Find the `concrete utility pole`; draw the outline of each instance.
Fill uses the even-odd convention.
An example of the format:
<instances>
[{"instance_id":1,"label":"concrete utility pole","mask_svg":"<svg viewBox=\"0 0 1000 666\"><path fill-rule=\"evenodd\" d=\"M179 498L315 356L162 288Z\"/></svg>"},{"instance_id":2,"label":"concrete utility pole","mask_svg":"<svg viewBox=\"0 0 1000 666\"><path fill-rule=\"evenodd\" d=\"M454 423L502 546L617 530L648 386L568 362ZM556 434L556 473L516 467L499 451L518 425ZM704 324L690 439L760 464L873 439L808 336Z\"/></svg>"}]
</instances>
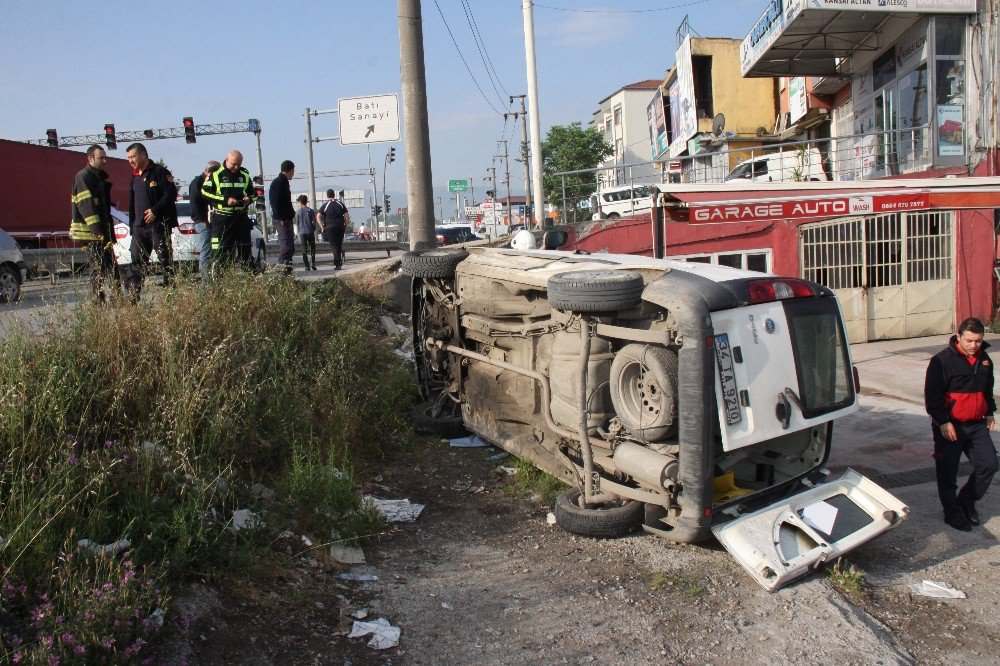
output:
<instances>
[{"instance_id":1,"label":"concrete utility pole","mask_svg":"<svg viewBox=\"0 0 1000 666\"><path fill-rule=\"evenodd\" d=\"M511 208L510 181L509 163L508 144L507 140L500 140L497 145L503 145L503 154L495 157L504 160L505 178L504 182L506 189L506 203L508 219L508 227L511 223L512 212Z\"/></svg>"},{"instance_id":2,"label":"concrete utility pole","mask_svg":"<svg viewBox=\"0 0 1000 666\"><path fill-rule=\"evenodd\" d=\"M544 220L544 197L541 156L540 121L539 117L538 96L532 0L523 0L522 6L524 22L529 110L529 115L531 127L531 163L532 173L537 202L534 215L536 226L541 227Z\"/></svg>"},{"instance_id":3,"label":"concrete utility pole","mask_svg":"<svg viewBox=\"0 0 1000 666\"><path fill-rule=\"evenodd\" d=\"M409 217L410 222L409 233L411 250L431 249L435 246L432 176L430 151L421 7L420 0L397 0L402 95Z\"/></svg>"},{"instance_id":4,"label":"concrete utility pole","mask_svg":"<svg viewBox=\"0 0 1000 666\"><path fill-rule=\"evenodd\" d=\"M500 235L496 231L497 226L496 215L497 186L496 179L496 165L487 168L487 172L491 174L490 178L483 179L492 183L492 194L490 198L490 207L487 218L487 211L484 210L484 220L488 219L492 234Z\"/></svg>"},{"instance_id":5,"label":"concrete utility pole","mask_svg":"<svg viewBox=\"0 0 1000 666\"><path fill-rule=\"evenodd\" d=\"M313 146L311 121L312 115L312 110L307 107L304 112L306 133L307 151L307 165L309 177L310 191L311 198L310 202L313 207L318 207L315 176Z\"/></svg>"},{"instance_id":6,"label":"concrete utility pole","mask_svg":"<svg viewBox=\"0 0 1000 666\"><path fill-rule=\"evenodd\" d=\"M510 96L511 104L516 99L520 100L521 112L512 114L516 119L520 118L522 126L522 141L521 146L522 158L524 166L525 210L527 216L527 211L531 210L532 198L532 187L530 173L529 155L527 125L527 116L525 108L525 95Z\"/></svg>"},{"instance_id":7,"label":"concrete utility pole","mask_svg":"<svg viewBox=\"0 0 1000 666\"><path fill-rule=\"evenodd\" d=\"M258 125L257 131L255 132L258 164L258 171L263 182L264 171L261 144L261 133ZM261 229L266 243L268 235L267 227L268 221L268 217L266 207L265 210L261 211Z\"/></svg>"}]
</instances>

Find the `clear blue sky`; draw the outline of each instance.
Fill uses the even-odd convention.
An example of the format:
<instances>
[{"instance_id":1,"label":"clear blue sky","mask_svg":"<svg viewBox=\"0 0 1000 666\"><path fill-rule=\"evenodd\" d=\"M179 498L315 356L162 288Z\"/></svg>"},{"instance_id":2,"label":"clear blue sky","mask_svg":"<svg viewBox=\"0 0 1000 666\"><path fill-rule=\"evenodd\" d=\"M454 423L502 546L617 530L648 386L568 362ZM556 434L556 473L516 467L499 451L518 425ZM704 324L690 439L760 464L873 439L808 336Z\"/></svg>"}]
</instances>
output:
<instances>
[{"instance_id":1,"label":"clear blue sky","mask_svg":"<svg viewBox=\"0 0 1000 666\"><path fill-rule=\"evenodd\" d=\"M303 108L335 108L338 98L400 91L396 1L389 0L309 2L113 2L39 1L27 3L5 0L0 25L0 60L5 63L0 136L10 139L44 138L46 128L55 127L61 136L102 133L106 121L125 131L179 126L182 116L192 115L198 124L260 119L265 172L274 174L281 159L291 159L305 172ZM694 30L702 36L743 37L764 7L765 0L542 0L534 6L542 134L552 125L589 121L598 101L623 85L648 78L661 78L674 60L675 31L686 13ZM520 140L520 130L497 114L508 110L507 95L527 92L521 0L466 0L501 84L495 91L479 53L461 0L438 0L442 13L486 98L475 88L433 0L422 0L433 173L436 195L445 192L448 178L471 178L479 200L498 138L512 139L512 153ZM256 173L256 151L252 134L200 137L193 146L180 139L147 142L152 159L163 158L180 180L189 181L209 158L221 160L232 147L241 150L252 173ZM316 170L366 168L368 163L366 148L329 142L316 145ZM397 161L386 175L393 208L405 205L405 153L399 141ZM337 135L337 115L314 118L315 135ZM372 157L381 187L383 159L389 144L372 144ZM319 183L319 187L365 187L366 177ZM522 166L511 162L512 193L522 192ZM124 144L111 155L124 157Z\"/></svg>"}]
</instances>

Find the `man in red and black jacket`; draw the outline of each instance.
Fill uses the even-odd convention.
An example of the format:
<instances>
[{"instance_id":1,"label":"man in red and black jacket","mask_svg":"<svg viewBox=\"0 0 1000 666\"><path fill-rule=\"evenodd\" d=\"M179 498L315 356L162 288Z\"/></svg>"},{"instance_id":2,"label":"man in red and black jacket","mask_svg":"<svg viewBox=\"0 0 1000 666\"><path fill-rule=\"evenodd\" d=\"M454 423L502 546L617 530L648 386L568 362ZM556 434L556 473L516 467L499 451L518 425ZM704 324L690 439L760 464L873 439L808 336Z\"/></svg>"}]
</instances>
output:
<instances>
[{"instance_id":1,"label":"man in red and black jacket","mask_svg":"<svg viewBox=\"0 0 1000 666\"><path fill-rule=\"evenodd\" d=\"M993 392L994 382L993 365L985 350L990 346L983 341L985 329L983 322L975 318L968 318L959 325L957 336L952 337L948 347L934 356L928 366L925 383L925 409L931 417L938 490L947 524L961 531L967 531L982 522L974 504L984 496L998 468L997 454L990 433L995 427L994 413L996 408ZM956 495L958 467L963 452L971 463L973 470L967 482Z\"/></svg>"}]
</instances>

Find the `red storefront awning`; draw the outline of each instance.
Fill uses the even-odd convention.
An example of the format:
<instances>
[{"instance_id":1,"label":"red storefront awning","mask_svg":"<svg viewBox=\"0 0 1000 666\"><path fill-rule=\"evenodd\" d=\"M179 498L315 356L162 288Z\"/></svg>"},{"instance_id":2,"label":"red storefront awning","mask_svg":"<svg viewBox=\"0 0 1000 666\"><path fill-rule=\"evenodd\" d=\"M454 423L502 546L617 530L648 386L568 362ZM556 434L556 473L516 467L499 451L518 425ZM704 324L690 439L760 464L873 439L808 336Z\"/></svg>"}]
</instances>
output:
<instances>
[{"instance_id":1,"label":"red storefront awning","mask_svg":"<svg viewBox=\"0 0 1000 666\"><path fill-rule=\"evenodd\" d=\"M967 177L969 178L910 179L840 182L706 184L696 185L661 185L661 200L670 220L701 224L720 224L740 222L791 220L810 220L916 211L1000 208L1000 177Z\"/></svg>"}]
</instances>

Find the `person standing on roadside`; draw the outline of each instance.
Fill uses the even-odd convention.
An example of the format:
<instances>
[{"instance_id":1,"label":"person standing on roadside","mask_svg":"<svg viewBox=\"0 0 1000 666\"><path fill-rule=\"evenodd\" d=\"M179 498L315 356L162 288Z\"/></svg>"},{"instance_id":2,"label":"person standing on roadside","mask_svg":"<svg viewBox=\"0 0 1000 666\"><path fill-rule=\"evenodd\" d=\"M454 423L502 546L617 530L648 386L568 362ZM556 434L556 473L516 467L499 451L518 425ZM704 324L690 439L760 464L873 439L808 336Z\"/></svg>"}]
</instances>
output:
<instances>
[{"instance_id":1,"label":"person standing on roadside","mask_svg":"<svg viewBox=\"0 0 1000 666\"><path fill-rule=\"evenodd\" d=\"M162 273L162 286L168 286L172 279L172 261L169 237L177 222L176 203L177 191L172 174L167 168L150 160L145 145L133 142L127 149L128 161L133 170L130 189L129 217L132 237L131 260L125 281L125 288L136 302L139 298L152 251L156 250Z\"/></svg>"},{"instance_id":2,"label":"person standing on roadside","mask_svg":"<svg viewBox=\"0 0 1000 666\"><path fill-rule=\"evenodd\" d=\"M346 207L335 198L337 193L332 189L327 189L327 201L317 210L317 220L319 227L325 238L330 244L334 259L335 270L340 270L344 261L343 240L347 225L350 223L350 216Z\"/></svg>"},{"instance_id":3,"label":"person standing on roadside","mask_svg":"<svg viewBox=\"0 0 1000 666\"><path fill-rule=\"evenodd\" d=\"M316 223L315 212L308 205L308 197L304 194L296 197L300 206L295 218L296 229L303 247L303 260L306 270L317 270L315 257L316 253L316 244L315 239Z\"/></svg>"},{"instance_id":4,"label":"person standing on roadside","mask_svg":"<svg viewBox=\"0 0 1000 666\"><path fill-rule=\"evenodd\" d=\"M189 186L189 198L191 209L191 217L194 222L201 225L199 232L199 272L203 279L207 279L211 269L212 256L211 237L211 225L210 225L208 204L200 192L205 181L213 171L221 166L219 162L212 160L207 163L204 171L193 179Z\"/></svg>"},{"instance_id":5,"label":"person standing on roadside","mask_svg":"<svg viewBox=\"0 0 1000 666\"><path fill-rule=\"evenodd\" d=\"M292 258L294 254L294 233L293 222L296 216L291 199L290 179L294 177L295 169L294 162L285 159L280 166L280 173L271 183L269 189L269 202L276 227L279 245L278 263L286 274L290 274L292 270Z\"/></svg>"},{"instance_id":6,"label":"person standing on roadside","mask_svg":"<svg viewBox=\"0 0 1000 666\"><path fill-rule=\"evenodd\" d=\"M247 210L255 197L255 189L249 172L242 167L243 155L234 149L227 156L222 166L206 176L201 192L211 209L210 217L212 232L212 248L216 265L237 265L248 270L252 269L250 248L251 226Z\"/></svg>"},{"instance_id":7,"label":"person standing on roadside","mask_svg":"<svg viewBox=\"0 0 1000 666\"><path fill-rule=\"evenodd\" d=\"M71 194L72 214L70 236L73 240L83 243L90 259L92 292L96 302L104 303L108 297L105 287L117 282L115 278L116 268L113 247L115 241L110 199L111 184L103 167L106 160L106 151L95 143L87 149L87 166L75 175Z\"/></svg>"},{"instance_id":8,"label":"person standing on roadside","mask_svg":"<svg viewBox=\"0 0 1000 666\"><path fill-rule=\"evenodd\" d=\"M985 494L998 468L998 458L990 433L995 429L994 368L985 350L990 346L984 340L985 326L980 319L968 318L962 322L946 348L932 358L927 369L925 384L925 409L931 417L938 491L946 523L957 530L966 531L982 523L975 505ZM972 465L972 474L956 496L958 465L963 452Z\"/></svg>"}]
</instances>

